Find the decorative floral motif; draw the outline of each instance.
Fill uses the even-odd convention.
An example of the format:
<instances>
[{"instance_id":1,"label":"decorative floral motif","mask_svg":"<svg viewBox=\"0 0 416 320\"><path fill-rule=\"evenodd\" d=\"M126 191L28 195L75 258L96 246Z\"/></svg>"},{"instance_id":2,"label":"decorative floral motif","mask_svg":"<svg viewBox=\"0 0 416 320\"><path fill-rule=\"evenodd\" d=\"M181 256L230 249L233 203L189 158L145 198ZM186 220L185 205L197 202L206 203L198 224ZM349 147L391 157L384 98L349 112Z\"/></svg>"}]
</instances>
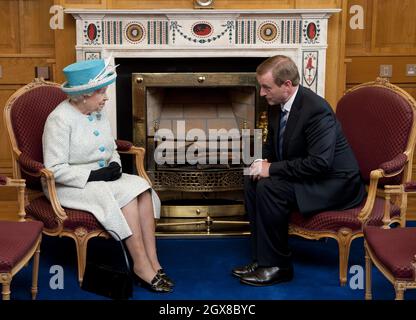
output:
<instances>
[{"instance_id":1,"label":"decorative floral motif","mask_svg":"<svg viewBox=\"0 0 416 320\"><path fill-rule=\"evenodd\" d=\"M87 36L90 41L94 41L96 38L98 33L97 32L97 28L94 23L90 23L87 27Z\"/></svg>"},{"instance_id":2,"label":"decorative floral motif","mask_svg":"<svg viewBox=\"0 0 416 320\"><path fill-rule=\"evenodd\" d=\"M85 60L89 60L100 59L101 57L101 53L99 52L85 52Z\"/></svg>"},{"instance_id":3,"label":"decorative floral motif","mask_svg":"<svg viewBox=\"0 0 416 320\"><path fill-rule=\"evenodd\" d=\"M88 21L84 21L83 36L84 34L84 44L89 45L97 45L101 43L102 31L101 24L99 21L93 22Z\"/></svg>"},{"instance_id":4,"label":"decorative floral motif","mask_svg":"<svg viewBox=\"0 0 416 320\"><path fill-rule=\"evenodd\" d=\"M318 51L305 51L301 54L303 54L303 64L302 62L303 68L302 66L303 74L303 85L305 85L311 89L312 90L316 92L317 88L317 84L318 64Z\"/></svg>"},{"instance_id":5,"label":"decorative floral motif","mask_svg":"<svg viewBox=\"0 0 416 320\"><path fill-rule=\"evenodd\" d=\"M129 43L136 44L140 42L144 39L145 35L145 30L142 24L138 22L129 22L124 28L124 34L126 39Z\"/></svg>"},{"instance_id":6,"label":"decorative floral motif","mask_svg":"<svg viewBox=\"0 0 416 320\"><path fill-rule=\"evenodd\" d=\"M214 42L222 37L228 32L229 34L229 40L231 44L232 38L232 31L234 28L234 22L232 21L227 21L227 23L221 26L225 28L221 33L206 39L200 39L201 36L196 35L200 38L194 38L194 37L187 34L182 31L182 26L177 23L177 21L171 21L170 28L171 31L172 29L172 40L175 44L176 34L177 33L185 39L191 42L203 44L208 43ZM211 29L213 30L213 28L211 25ZM192 33L194 33L193 29L192 31L191 29Z\"/></svg>"},{"instance_id":7,"label":"decorative floral motif","mask_svg":"<svg viewBox=\"0 0 416 320\"><path fill-rule=\"evenodd\" d=\"M194 23L192 26L191 31L196 37L203 38L209 37L214 31L214 27L209 23L205 21L201 21Z\"/></svg>"},{"instance_id":8,"label":"decorative floral motif","mask_svg":"<svg viewBox=\"0 0 416 320\"><path fill-rule=\"evenodd\" d=\"M304 41L309 44L314 44L319 43L320 29L320 27L319 20L315 21L309 21L305 20L303 24L303 33Z\"/></svg>"},{"instance_id":9,"label":"decorative floral motif","mask_svg":"<svg viewBox=\"0 0 416 320\"><path fill-rule=\"evenodd\" d=\"M258 31L259 37L263 42L270 43L276 41L279 37L279 28L274 22L270 21L264 21L259 27Z\"/></svg>"},{"instance_id":10,"label":"decorative floral motif","mask_svg":"<svg viewBox=\"0 0 416 320\"><path fill-rule=\"evenodd\" d=\"M308 38L308 39L312 40L315 39L317 34L316 25L316 24L312 22L310 23L309 23L306 29L306 34Z\"/></svg>"}]
</instances>

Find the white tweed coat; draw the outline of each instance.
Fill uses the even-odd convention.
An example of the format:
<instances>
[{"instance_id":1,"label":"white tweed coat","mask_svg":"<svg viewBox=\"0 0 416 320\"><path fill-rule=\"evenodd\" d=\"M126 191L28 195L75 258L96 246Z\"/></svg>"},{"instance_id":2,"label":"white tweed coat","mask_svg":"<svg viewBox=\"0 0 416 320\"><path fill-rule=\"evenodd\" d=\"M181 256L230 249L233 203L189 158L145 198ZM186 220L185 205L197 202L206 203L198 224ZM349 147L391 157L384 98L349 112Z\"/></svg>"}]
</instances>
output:
<instances>
[{"instance_id":1,"label":"white tweed coat","mask_svg":"<svg viewBox=\"0 0 416 320\"><path fill-rule=\"evenodd\" d=\"M91 170L95 170L105 166L114 161L121 165L120 159L111 131L110 124L104 113L101 113L101 117L95 113L88 115L83 114L70 104L68 100L64 100L49 116L45 124L43 135L43 154L45 167L54 173L58 198L62 206L91 212L106 229L116 231L122 239L132 235L131 231L122 213L121 209L138 195L147 190L151 190L154 214L155 218L160 218L160 201L156 193L150 186L146 180L138 176L123 173L119 180L106 182L102 181L87 182ZM42 188L49 199L45 182Z\"/></svg>"}]
</instances>

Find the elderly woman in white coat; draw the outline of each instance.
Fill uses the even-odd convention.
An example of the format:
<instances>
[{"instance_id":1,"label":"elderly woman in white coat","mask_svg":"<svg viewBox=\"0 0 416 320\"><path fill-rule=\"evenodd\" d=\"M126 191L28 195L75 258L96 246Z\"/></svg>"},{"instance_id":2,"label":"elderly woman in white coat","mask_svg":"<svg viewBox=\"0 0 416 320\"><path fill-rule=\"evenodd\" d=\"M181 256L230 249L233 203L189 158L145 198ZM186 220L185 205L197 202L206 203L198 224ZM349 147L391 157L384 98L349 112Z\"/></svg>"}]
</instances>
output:
<instances>
[{"instance_id":1,"label":"elderly woman in white coat","mask_svg":"<svg viewBox=\"0 0 416 320\"><path fill-rule=\"evenodd\" d=\"M138 176L122 173L120 157L116 149L109 122L102 110L107 99L106 87L115 81L116 75L114 68L109 68L102 59L82 61L69 65L63 70L67 80L61 88L70 97L61 103L49 116L46 122L43 135L43 153L45 166L54 173L58 197L62 206L91 212L105 229L115 231L125 242L134 263L133 271L136 278L150 290L158 292L172 292L173 282L165 273L158 260L154 233L155 225L154 218L160 217L160 200L146 180ZM47 189L43 188L47 196Z\"/></svg>"}]
</instances>

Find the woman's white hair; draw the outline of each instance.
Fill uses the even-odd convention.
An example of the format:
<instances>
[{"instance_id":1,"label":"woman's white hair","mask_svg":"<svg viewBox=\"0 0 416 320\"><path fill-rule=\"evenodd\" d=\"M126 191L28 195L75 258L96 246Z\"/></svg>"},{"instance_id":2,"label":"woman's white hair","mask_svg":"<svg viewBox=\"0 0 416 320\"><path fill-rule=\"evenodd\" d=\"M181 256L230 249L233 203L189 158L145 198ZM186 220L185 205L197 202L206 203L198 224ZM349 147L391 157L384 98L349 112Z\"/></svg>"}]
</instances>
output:
<instances>
[{"instance_id":1,"label":"woman's white hair","mask_svg":"<svg viewBox=\"0 0 416 320\"><path fill-rule=\"evenodd\" d=\"M84 97L89 97L93 95L94 94L94 90L93 92L86 93L78 95L68 95L68 96L70 99L71 100L78 103L79 102L83 101L86 98Z\"/></svg>"}]
</instances>

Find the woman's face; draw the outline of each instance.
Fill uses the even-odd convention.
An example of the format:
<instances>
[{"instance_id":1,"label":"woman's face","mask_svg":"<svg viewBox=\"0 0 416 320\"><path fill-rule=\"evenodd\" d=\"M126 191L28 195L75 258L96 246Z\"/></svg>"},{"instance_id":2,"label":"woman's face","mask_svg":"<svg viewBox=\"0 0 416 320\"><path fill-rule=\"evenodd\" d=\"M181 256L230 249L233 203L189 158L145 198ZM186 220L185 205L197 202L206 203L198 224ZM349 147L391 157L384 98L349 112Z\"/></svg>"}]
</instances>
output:
<instances>
[{"instance_id":1,"label":"woman's face","mask_svg":"<svg viewBox=\"0 0 416 320\"><path fill-rule=\"evenodd\" d=\"M89 112L94 112L101 111L103 108L108 98L106 93L107 87L105 87L96 91L90 96L85 97L85 107L87 108Z\"/></svg>"}]
</instances>

